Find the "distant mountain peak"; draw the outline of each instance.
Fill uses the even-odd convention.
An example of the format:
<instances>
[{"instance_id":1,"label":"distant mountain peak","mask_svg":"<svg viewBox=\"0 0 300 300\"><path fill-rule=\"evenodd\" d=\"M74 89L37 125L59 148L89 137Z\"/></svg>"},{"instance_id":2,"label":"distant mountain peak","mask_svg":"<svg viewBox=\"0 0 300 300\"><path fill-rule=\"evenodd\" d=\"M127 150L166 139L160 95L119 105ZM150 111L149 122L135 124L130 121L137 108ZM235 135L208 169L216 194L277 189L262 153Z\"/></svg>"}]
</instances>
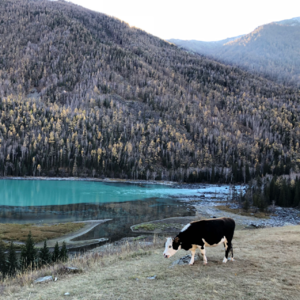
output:
<instances>
[{"instance_id":1,"label":"distant mountain peak","mask_svg":"<svg viewBox=\"0 0 300 300\"><path fill-rule=\"evenodd\" d=\"M300 40L300 17L294 18L270 23L259 26L251 32L245 35L239 37L229 38L225 40L210 42L194 41L170 40L180 47L218 60L222 62L236 65L248 70L250 70L280 82L288 82L300 86L300 60L299 56Z\"/></svg>"},{"instance_id":2,"label":"distant mountain peak","mask_svg":"<svg viewBox=\"0 0 300 300\"><path fill-rule=\"evenodd\" d=\"M295 18L283 20L278 22L274 22L277 24L292 26L300 26L300 17L295 17Z\"/></svg>"}]
</instances>

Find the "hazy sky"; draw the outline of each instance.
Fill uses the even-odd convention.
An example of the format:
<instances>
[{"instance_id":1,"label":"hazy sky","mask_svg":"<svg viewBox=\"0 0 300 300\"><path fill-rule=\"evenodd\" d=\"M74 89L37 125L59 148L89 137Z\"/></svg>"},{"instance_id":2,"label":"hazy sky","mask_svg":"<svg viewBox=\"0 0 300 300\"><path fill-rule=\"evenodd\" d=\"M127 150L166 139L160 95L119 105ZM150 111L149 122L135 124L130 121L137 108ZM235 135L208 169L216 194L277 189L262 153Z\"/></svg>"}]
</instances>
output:
<instances>
[{"instance_id":1,"label":"hazy sky","mask_svg":"<svg viewBox=\"0 0 300 300\"><path fill-rule=\"evenodd\" d=\"M140 28L154 35L164 39L176 38L188 40L192 39L206 41L213 41L248 33L260 25L272 22L300 16L300 0L254 0L250 1L240 0L154 0L147 1L139 0L70 0L72 2L93 10L117 17L133 26Z\"/></svg>"}]
</instances>

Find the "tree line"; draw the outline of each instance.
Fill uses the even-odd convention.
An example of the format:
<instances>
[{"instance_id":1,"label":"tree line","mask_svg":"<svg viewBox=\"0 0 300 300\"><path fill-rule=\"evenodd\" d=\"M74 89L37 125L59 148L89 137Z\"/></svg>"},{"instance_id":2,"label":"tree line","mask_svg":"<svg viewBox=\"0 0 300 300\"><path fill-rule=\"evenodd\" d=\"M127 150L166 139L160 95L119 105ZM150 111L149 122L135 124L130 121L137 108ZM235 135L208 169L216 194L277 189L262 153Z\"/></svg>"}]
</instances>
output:
<instances>
[{"instance_id":1,"label":"tree line","mask_svg":"<svg viewBox=\"0 0 300 300\"><path fill-rule=\"evenodd\" d=\"M270 205L274 205L282 207L300 207L300 178L291 179L290 177L286 176L273 176L272 179L266 178L262 180L262 178L258 177L254 180L251 180L248 185L245 194L237 196L237 197L242 204L244 208L248 209L252 205L259 208L261 211L265 211Z\"/></svg>"},{"instance_id":2,"label":"tree line","mask_svg":"<svg viewBox=\"0 0 300 300\"><path fill-rule=\"evenodd\" d=\"M22 246L19 260L16 253L16 248L13 242L10 242L7 255L5 253L6 248L4 242L0 241L0 273L3 279L7 277L15 277L18 272L23 272L29 269L41 268L42 266L46 265L60 261L64 262L68 260L68 252L64 241L61 248L59 248L58 241L55 245L53 252L51 253L45 240L43 248L39 249L35 248L35 244L32 238L31 233L29 233L26 241L24 246Z\"/></svg>"}]
</instances>

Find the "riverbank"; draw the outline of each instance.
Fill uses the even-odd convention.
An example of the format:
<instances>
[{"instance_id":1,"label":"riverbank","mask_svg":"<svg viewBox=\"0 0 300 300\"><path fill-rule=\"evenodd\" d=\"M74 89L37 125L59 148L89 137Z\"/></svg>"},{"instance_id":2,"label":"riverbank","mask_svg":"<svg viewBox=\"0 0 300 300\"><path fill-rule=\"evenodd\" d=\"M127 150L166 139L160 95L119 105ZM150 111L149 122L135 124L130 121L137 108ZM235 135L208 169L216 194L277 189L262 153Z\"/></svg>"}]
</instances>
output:
<instances>
[{"instance_id":1,"label":"riverbank","mask_svg":"<svg viewBox=\"0 0 300 300\"><path fill-rule=\"evenodd\" d=\"M184 291L184 297L192 300L205 299L247 299L251 300L264 299L272 299L276 300L287 299L298 299L300 290L300 257L298 253L300 241L300 226L284 226L286 227L269 228L250 230L237 230L233 239L235 261L223 264L224 248L220 247L209 248L207 252L208 264L204 267L201 260L197 260L193 266L183 265L172 266L179 258L189 253L182 250L168 260L163 257L163 240L158 239L151 244L143 245L136 243L134 247L124 243L114 252L90 252L81 257L76 257L65 264L60 264L37 271L30 272L14 280L5 280L0 287L0 291L5 299L63 299L68 292L68 299L128 299L132 300L143 299L181 299ZM42 284L32 284L36 278L49 275L58 280ZM81 272L74 274L66 272L64 266L70 266L78 268ZM278 249L284 245L284 255Z\"/></svg>"}]
</instances>

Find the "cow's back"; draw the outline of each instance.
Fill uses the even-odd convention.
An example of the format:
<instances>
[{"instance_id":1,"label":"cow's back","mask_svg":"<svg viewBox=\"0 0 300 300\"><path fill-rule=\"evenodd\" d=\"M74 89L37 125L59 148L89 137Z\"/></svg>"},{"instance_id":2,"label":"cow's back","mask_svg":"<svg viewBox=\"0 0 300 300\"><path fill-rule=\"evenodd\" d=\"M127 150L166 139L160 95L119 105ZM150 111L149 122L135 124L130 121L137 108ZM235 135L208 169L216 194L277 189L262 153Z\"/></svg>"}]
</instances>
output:
<instances>
[{"instance_id":1,"label":"cow's back","mask_svg":"<svg viewBox=\"0 0 300 300\"><path fill-rule=\"evenodd\" d=\"M214 219L210 219L191 222L187 230L180 233L181 238L187 241L187 240L193 244L201 245L204 239L207 244L212 245L219 243L224 237L229 241L231 241L233 237L235 227L235 223L233 219L229 218L218 218Z\"/></svg>"}]
</instances>

